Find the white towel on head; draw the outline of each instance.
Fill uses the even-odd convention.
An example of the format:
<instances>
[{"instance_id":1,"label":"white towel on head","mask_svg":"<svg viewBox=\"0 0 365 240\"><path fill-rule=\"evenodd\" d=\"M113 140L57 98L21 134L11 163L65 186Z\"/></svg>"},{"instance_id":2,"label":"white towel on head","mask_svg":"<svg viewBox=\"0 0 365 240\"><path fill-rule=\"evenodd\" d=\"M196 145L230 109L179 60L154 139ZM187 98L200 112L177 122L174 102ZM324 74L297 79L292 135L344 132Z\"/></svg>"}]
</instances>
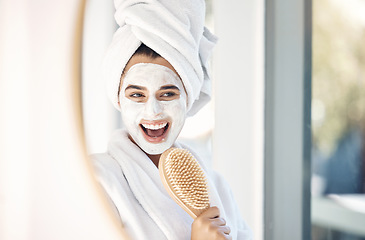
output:
<instances>
[{"instance_id":1,"label":"white towel on head","mask_svg":"<svg viewBox=\"0 0 365 240\"><path fill-rule=\"evenodd\" d=\"M105 56L103 67L104 77L107 84L107 93L114 106L119 110L118 99L118 91L121 74L125 66L138 47L143 43L155 51L167 60L175 69L180 76L183 82L188 95L188 116L193 115L210 100L211 83L207 68L208 62L212 49L218 39L204 27L205 5L204 0L114 0L116 9L115 18L119 26L118 30L114 34L112 42Z\"/></svg>"}]
</instances>

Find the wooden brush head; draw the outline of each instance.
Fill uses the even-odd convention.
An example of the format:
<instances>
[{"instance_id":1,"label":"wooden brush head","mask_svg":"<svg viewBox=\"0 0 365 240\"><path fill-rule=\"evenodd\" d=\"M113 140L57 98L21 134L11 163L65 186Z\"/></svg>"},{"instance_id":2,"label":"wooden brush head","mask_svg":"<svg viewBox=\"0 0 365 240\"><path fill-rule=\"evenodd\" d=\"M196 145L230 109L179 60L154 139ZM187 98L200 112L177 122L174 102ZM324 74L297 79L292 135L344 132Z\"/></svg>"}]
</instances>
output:
<instances>
[{"instance_id":1,"label":"wooden brush head","mask_svg":"<svg viewBox=\"0 0 365 240\"><path fill-rule=\"evenodd\" d=\"M159 162L159 171L161 179L166 189L172 198L187 212L194 218L198 216L208 208L209 208L209 199L207 181L204 173L198 162L192 154L187 149L170 148L161 155Z\"/></svg>"}]
</instances>

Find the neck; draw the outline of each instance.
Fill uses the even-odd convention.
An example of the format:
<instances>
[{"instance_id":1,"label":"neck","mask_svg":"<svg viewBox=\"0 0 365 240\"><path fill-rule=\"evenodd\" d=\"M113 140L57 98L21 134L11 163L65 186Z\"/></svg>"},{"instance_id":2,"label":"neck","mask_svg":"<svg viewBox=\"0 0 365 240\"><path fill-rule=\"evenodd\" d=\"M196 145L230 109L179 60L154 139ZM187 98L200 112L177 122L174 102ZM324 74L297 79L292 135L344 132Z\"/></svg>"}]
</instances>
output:
<instances>
[{"instance_id":1,"label":"neck","mask_svg":"<svg viewBox=\"0 0 365 240\"><path fill-rule=\"evenodd\" d=\"M159 161L161 154L152 155L147 153L137 144L135 142L131 136L130 135L128 136L131 141L135 144L147 155L157 168L158 168Z\"/></svg>"},{"instance_id":2,"label":"neck","mask_svg":"<svg viewBox=\"0 0 365 240\"><path fill-rule=\"evenodd\" d=\"M161 155L162 154L152 155L146 153L147 155L150 159L155 165L158 169L159 160Z\"/></svg>"}]
</instances>

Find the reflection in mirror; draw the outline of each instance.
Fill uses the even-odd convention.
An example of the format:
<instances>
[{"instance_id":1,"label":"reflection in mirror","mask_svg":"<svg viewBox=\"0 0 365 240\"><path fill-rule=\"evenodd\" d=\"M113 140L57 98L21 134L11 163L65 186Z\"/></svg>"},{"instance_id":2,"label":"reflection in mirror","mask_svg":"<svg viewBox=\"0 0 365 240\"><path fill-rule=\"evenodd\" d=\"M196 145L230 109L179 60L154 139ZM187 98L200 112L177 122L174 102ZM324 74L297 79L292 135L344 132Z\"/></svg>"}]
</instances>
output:
<instances>
[{"instance_id":1,"label":"reflection in mirror","mask_svg":"<svg viewBox=\"0 0 365 240\"><path fill-rule=\"evenodd\" d=\"M106 95L105 84L102 79L101 67L103 58L108 46L112 39L113 34L117 28L114 18L114 10L113 1L94 1L87 2L86 9L84 27L82 73L82 89L84 125L88 151L90 154L104 152L107 150L107 144L111 135L114 130L122 127L122 123L119 112L115 110ZM210 101L202 110L192 117L188 117L179 138L182 142L190 145L194 148L200 149L201 153L211 160L211 150L212 133L214 126L214 101ZM212 0L206 0L206 25L209 29L214 30Z\"/></svg>"},{"instance_id":2,"label":"reflection in mirror","mask_svg":"<svg viewBox=\"0 0 365 240\"><path fill-rule=\"evenodd\" d=\"M260 143L262 142L261 135L252 137L257 129L262 133L262 120L261 115L262 105L257 109L255 104L262 104L262 78L262 73L257 76L255 71L261 71L255 64L261 65L261 56L253 59L251 55L263 52L259 51L255 51L230 58L235 64L228 64L226 53L220 63L225 62L220 69L220 84L225 87L225 91L213 89L214 93L218 92L221 97L219 109L226 115L218 117L219 126L215 126L215 99L198 112L195 116L188 118L179 138L180 142L188 145L194 151L199 152L199 157L207 159L207 165L215 165L210 159L218 158L214 154L219 152L220 163L216 165L219 171L223 171L230 183L234 183L233 189L242 213L247 217L249 224L256 225L260 231L261 212L261 175L255 175L261 164L262 151ZM83 60L83 109L88 151L91 154L106 152L109 140L115 129L123 127L120 113L114 109L106 96L105 85L101 75L101 61L114 32L117 28L113 18L114 13L113 6L113 1L94 1L88 2L86 15ZM228 32L248 41L248 45L242 44L234 48L243 53L252 48L250 41L255 42L257 48L261 47L261 42L256 40L257 35L261 36L263 28L257 28L250 26L249 30L255 33L253 34L247 30ZM206 1L207 5L206 24L210 29L214 30L212 10L212 1ZM221 148L212 149L213 133L218 127L220 138L218 143L224 142ZM232 45L228 34L222 37L222 46ZM257 6L253 4L248 7L242 5L238 6L248 12L254 7L262 11L261 5ZM240 70L240 65L246 65L248 73L242 74ZM113 205L118 197L109 191ZM248 83L242 80L247 75L247 79L253 79L260 80ZM242 94L251 99L241 104ZM227 12L221 11L220 19L226 19ZM123 208L123 212L133 212L131 208ZM243 11L235 11L235 15L241 16ZM242 164L247 166L241 171ZM256 122L254 126L250 126L252 122ZM241 148L244 141L245 148ZM252 182L260 186L253 186ZM247 113L251 118L245 117ZM220 47L222 53L224 47ZM229 146L232 141L234 145ZM143 185L137 188L142 189ZM232 89L232 84L236 84ZM226 87L230 87L229 92ZM251 171L253 167L256 171Z\"/></svg>"},{"instance_id":3,"label":"reflection in mirror","mask_svg":"<svg viewBox=\"0 0 365 240\"><path fill-rule=\"evenodd\" d=\"M365 36L365 2L360 0L343 1L335 0L313 1L313 88L312 111L313 140L312 153L312 231L313 240L332 239L340 240L351 239L356 240L365 239L365 119L365 48L364 42Z\"/></svg>"}]
</instances>

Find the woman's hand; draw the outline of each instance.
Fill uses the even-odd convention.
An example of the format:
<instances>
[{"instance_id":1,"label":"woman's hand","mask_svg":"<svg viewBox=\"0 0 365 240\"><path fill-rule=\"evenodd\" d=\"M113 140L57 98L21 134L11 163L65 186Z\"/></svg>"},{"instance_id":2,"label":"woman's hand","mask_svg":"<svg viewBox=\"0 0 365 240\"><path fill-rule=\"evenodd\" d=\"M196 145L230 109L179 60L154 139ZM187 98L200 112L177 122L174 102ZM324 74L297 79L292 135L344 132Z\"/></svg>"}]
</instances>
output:
<instances>
[{"instance_id":1,"label":"woman's hand","mask_svg":"<svg viewBox=\"0 0 365 240\"><path fill-rule=\"evenodd\" d=\"M192 224L191 240L230 240L233 238L229 235L230 231L230 227L226 226L226 221L222 218L219 217L220 215L219 209L216 207L211 207L204 212L198 217L194 221Z\"/></svg>"}]
</instances>

